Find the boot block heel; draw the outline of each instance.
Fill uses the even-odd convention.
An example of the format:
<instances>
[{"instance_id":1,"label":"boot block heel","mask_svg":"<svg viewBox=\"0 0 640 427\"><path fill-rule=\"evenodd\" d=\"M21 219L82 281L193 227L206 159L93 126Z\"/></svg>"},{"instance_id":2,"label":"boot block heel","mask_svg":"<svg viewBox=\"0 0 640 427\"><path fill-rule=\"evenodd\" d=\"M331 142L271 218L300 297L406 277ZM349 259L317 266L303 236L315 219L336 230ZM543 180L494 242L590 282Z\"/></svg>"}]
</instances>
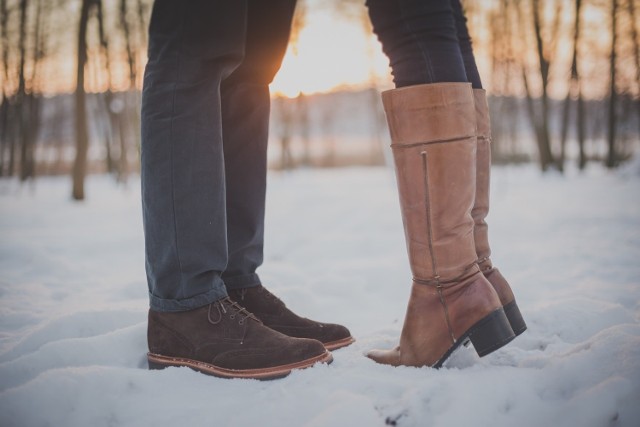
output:
<instances>
[{"instance_id":1,"label":"boot block heel","mask_svg":"<svg viewBox=\"0 0 640 427\"><path fill-rule=\"evenodd\" d=\"M511 327L505 312L501 307L488 315L474 325L468 332L468 337L480 357L485 356L505 345L515 338L515 334Z\"/></svg>"},{"instance_id":2,"label":"boot block heel","mask_svg":"<svg viewBox=\"0 0 640 427\"><path fill-rule=\"evenodd\" d=\"M515 300L507 304L503 307L511 327L515 334L517 336L523 333L527 328L526 324Z\"/></svg>"}]
</instances>

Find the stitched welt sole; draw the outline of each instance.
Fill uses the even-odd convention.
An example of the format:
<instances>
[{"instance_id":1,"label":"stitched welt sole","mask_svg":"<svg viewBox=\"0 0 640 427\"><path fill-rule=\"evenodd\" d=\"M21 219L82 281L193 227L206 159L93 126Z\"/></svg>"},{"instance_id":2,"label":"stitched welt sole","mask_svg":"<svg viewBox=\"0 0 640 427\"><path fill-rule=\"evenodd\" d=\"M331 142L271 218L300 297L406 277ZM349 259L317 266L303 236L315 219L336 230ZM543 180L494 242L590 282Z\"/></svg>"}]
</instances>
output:
<instances>
[{"instance_id":1,"label":"stitched welt sole","mask_svg":"<svg viewBox=\"0 0 640 427\"><path fill-rule=\"evenodd\" d=\"M149 369L163 369L169 367L188 367L199 372L210 375L223 378L240 378L266 380L273 379L282 378L288 375L293 369L302 369L310 367L318 363L331 363L333 359L332 354L327 351L325 353L299 362L267 368L238 370L231 369L227 369L203 362L191 359L168 357L148 352Z\"/></svg>"},{"instance_id":2,"label":"stitched welt sole","mask_svg":"<svg viewBox=\"0 0 640 427\"><path fill-rule=\"evenodd\" d=\"M326 343L322 343L328 351L333 351L347 346L355 342L355 339L350 336L345 338L338 340Z\"/></svg>"}]
</instances>

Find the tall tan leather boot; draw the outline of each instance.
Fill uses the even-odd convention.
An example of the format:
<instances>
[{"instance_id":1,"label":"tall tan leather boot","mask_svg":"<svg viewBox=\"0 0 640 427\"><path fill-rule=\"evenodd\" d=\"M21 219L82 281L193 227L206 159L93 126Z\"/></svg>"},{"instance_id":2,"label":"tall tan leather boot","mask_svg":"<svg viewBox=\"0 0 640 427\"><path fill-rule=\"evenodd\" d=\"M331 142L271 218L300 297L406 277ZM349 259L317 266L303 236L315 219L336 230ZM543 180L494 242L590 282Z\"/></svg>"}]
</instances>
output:
<instances>
[{"instance_id":1,"label":"tall tan leather boot","mask_svg":"<svg viewBox=\"0 0 640 427\"><path fill-rule=\"evenodd\" d=\"M485 219L489 210L489 200L491 157L491 132L489 111L485 89L473 89L477 125L476 186L475 201L472 211L472 215L474 222L474 238L479 267L484 275L493 286L499 297L511 326L515 334L519 335L527 329L526 324L519 309L510 285L502 275L497 268L493 267L490 257L491 253L488 238L488 227Z\"/></svg>"},{"instance_id":2,"label":"tall tan leather boot","mask_svg":"<svg viewBox=\"0 0 640 427\"><path fill-rule=\"evenodd\" d=\"M407 246L413 278L412 288L399 345L391 350L373 350L367 355L376 362L392 365L425 366L440 367L458 346L470 340L479 355L483 356L503 346L515 337L495 290L479 270L473 238L474 223L471 212L475 196L476 168L476 124L473 92L469 83L437 83L400 88L384 92L382 96L391 135L401 208Z\"/></svg>"}]
</instances>

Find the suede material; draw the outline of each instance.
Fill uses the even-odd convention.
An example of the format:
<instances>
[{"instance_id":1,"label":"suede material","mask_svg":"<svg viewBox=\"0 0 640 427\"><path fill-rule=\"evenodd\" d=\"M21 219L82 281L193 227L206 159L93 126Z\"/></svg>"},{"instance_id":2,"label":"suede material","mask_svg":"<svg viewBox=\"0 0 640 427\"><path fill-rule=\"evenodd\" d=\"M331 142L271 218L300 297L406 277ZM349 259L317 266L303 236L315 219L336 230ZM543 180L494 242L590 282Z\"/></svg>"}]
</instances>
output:
<instances>
[{"instance_id":1,"label":"suede material","mask_svg":"<svg viewBox=\"0 0 640 427\"><path fill-rule=\"evenodd\" d=\"M471 213L475 195L476 168L475 107L471 85L462 83L421 85L388 91L383 94L383 100L390 127L402 216L410 263L414 279L399 344L394 350L374 350L367 355L377 362L390 365L431 366L437 364L468 330L502 306L497 294L478 268L473 234L474 222Z\"/></svg>"},{"instance_id":2,"label":"suede material","mask_svg":"<svg viewBox=\"0 0 640 427\"><path fill-rule=\"evenodd\" d=\"M319 322L301 317L289 310L283 302L262 286L229 290L229 296L250 311L268 327L286 335L293 337L315 339L325 344L348 338L352 335L347 328L341 325Z\"/></svg>"},{"instance_id":3,"label":"suede material","mask_svg":"<svg viewBox=\"0 0 640 427\"><path fill-rule=\"evenodd\" d=\"M202 362L226 369L240 370L270 368L295 363L321 355L327 351L320 342L314 340L294 338L284 335L265 326L254 317L227 298L197 309L181 312L165 312L149 311L148 326L148 343L150 352L161 356L183 358Z\"/></svg>"}]
</instances>

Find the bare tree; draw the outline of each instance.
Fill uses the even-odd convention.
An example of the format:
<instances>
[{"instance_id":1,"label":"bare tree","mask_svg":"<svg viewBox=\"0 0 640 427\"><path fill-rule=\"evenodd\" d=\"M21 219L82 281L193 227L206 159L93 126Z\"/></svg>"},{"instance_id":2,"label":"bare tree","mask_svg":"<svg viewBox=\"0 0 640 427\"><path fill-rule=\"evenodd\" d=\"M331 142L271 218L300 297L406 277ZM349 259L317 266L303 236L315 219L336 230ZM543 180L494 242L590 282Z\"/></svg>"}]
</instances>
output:
<instances>
[{"instance_id":1,"label":"bare tree","mask_svg":"<svg viewBox=\"0 0 640 427\"><path fill-rule=\"evenodd\" d=\"M636 16L635 0L627 0L627 10L630 18L631 36L632 40L634 61L636 72L636 85L638 89L638 95L635 101L636 109L638 116L639 134L640 132L640 40L637 27L638 23L638 20Z\"/></svg>"},{"instance_id":2,"label":"bare tree","mask_svg":"<svg viewBox=\"0 0 640 427\"><path fill-rule=\"evenodd\" d=\"M561 151L559 163L559 167L563 170L565 161L566 143L570 121L570 109L573 97L577 97L577 107L576 130L579 152L578 166L581 170L586 166L585 139L585 120L584 115L585 111L581 83L578 68L578 46L580 38L580 19L582 0L575 0L575 11L573 37L573 47L571 67L568 92L564 102L561 135Z\"/></svg>"},{"instance_id":3,"label":"bare tree","mask_svg":"<svg viewBox=\"0 0 640 427\"><path fill-rule=\"evenodd\" d=\"M531 0L534 32L539 63L539 72L542 86L541 103L541 110L537 117L537 135L541 167L543 171L556 163L551 150L551 141L549 129L549 98L548 94L549 74L551 62L554 50L553 42L546 45L542 37L542 30L541 5L540 0ZM553 24L551 40L557 40L556 36L558 32L561 2L558 2L558 9L555 14L556 18ZM532 119L536 118L534 115Z\"/></svg>"},{"instance_id":4,"label":"bare tree","mask_svg":"<svg viewBox=\"0 0 640 427\"><path fill-rule=\"evenodd\" d=\"M37 108L35 96L33 93L33 80L29 79L31 86L29 93L27 90L27 81L28 79L26 65L28 59L27 42L28 32L27 28L28 24L29 1L25 0L20 0L19 7L19 35L18 44L19 54L18 77L18 87L16 97L16 106L18 114L18 127L20 139L20 177L21 181L34 178L35 170L35 165L33 156L34 148L34 139L38 125L36 116ZM36 38L35 57L32 61L32 79L37 71L38 49L38 43L40 23L41 1L36 2L36 13L35 30Z\"/></svg>"},{"instance_id":5,"label":"bare tree","mask_svg":"<svg viewBox=\"0 0 640 427\"><path fill-rule=\"evenodd\" d=\"M85 196L84 185L87 169L87 158L89 138L87 122L86 103L86 95L84 86L85 78L85 67L88 58L87 45L87 29L90 9L95 4L93 0L82 0L77 37L77 61L75 99L75 123L76 153L72 175L73 180L72 197L75 200L84 200Z\"/></svg>"},{"instance_id":6,"label":"bare tree","mask_svg":"<svg viewBox=\"0 0 640 427\"><path fill-rule=\"evenodd\" d=\"M612 0L611 5L611 33L610 70L610 88L609 103L608 126L607 140L608 144L608 152L605 165L611 169L616 166L618 161L616 154L616 102L617 98L616 83L616 66L617 26L618 0Z\"/></svg>"},{"instance_id":7,"label":"bare tree","mask_svg":"<svg viewBox=\"0 0 640 427\"><path fill-rule=\"evenodd\" d=\"M10 128L12 128L10 119L11 109L8 84L9 76L9 49L8 26L9 11L7 7L7 0L0 0L0 35L2 66L2 98L0 108L0 177L7 175L11 176L13 174L14 158L13 159L15 145ZM5 156L9 154L9 165L5 171Z\"/></svg>"}]
</instances>

